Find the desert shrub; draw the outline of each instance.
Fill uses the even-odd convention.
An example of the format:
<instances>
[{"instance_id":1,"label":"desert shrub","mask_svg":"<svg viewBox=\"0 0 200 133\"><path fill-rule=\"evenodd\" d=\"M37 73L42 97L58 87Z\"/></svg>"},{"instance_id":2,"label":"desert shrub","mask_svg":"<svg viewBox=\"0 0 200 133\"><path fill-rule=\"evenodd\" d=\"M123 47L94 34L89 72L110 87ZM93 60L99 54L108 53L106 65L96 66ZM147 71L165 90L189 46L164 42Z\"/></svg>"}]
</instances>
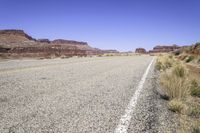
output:
<instances>
[{"instance_id":1,"label":"desert shrub","mask_svg":"<svg viewBox=\"0 0 200 133\"><path fill-rule=\"evenodd\" d=\"M183 51L187 53L190 53L192 50L192 46L188 46L184 48Z\"/></svg>"},{"instance_id":2,"label":"desert shrub","mask_svg":"<svg viewBox=\"0 0 200 133\"><path fill-rule=\"evenodd\" d=\"M168 59L166 59L164 63L164 66L166 69L172 67L172 63L173 65L172 61L171 61Z\"/></svg>"},{"instance_id":3,"label":"desert shrub","mask_svg":"<svg viewBox=\"0 0 200 133\"><path fill-rule=\"evenodd\" d=\"M184 60L189 56L187 55L181 55L180 54L179 59L183 61Z\"/></svg>"},{"instance_id":4,"label":"desert shrub","mask_svg":"<svg viewBox=\"0 0 200 133\"><path fill-rule=\"evenodd\" d=\"M190 114L190 115L195 117L198 118L200 117L200 106L194 106L196 107L192 107Z\"/></svg>"},{"instance_id":5,"label":"desert shrub","mask_svg":"<svg viewBox=\"0 0 200 133\"><path fill-rule=\"evenodd\" d=\"M172 70L172 74L178 77L182 78L186 76L187 74L187 72L185 68L181 65L179 65L175 66Z\"/></svg>"},{"instance_id":6,"label":"desert shrub","mask_svg":"<svg viewBox=\"0 0 200 133\"><path fill-rule=\"evenodd\" d=\"M162 68L162 63L159 61L157 61L155 65L156 70L159 70L159 72Z\"/></svg>"},{"instance_id":7,"label":"desert shrub","mask_svg":"<svg viewBox=\"0 0 200 133\"><path fill-rule=\"evenodd\" d=\"M197 61L197 63L200 63L200 57Z\"/></svg>"},{"instance_id":8,"label":"desert shrub","mask_svg":"<svg viewBox=\"0 0 200 133\"><path fill-rule=\"evenodd\" d=\"M194 58L194 56L190 56L186 58L185 62L187 63L191 62Z\"/></svg>"},{"instance_id":9,"label":"desert shrub","mask_svg":"<svg viewBox=\"0 0 200 133\"><path fill-rule=\"evenodd\" d=\"M157 60L155 67L157 70L162 71L160 70L164 71L169 68L173 66L173 61L174 63L173 58L174 57L168 56L160 56Z\"/></svg>"},{"instance_id":10,"label":"desert shrub","mask_svg":"<svg viewBox=\"0 0 200 133\"><path fill-rule=\"evenodd\" d=\"M181 66L177 66L173 68L171 72L165 73L162 74L160 80L161 84L163 88L166 93L167 96L171 99L176 98L180 98L178 99L184 98L188 96L190 92L190 83L188 79L187 78L187 74L185 69L183 69L185 68Z\"/></svg>"},{"instance_id":11,"label":"desert shrub","mask_svg":"<svg viewBox=\"0 0 200 133\"><path fill-rule=\"evenodd\" d=\"M181 54L181 52L182 51L178 50L174 52L174 55L177 56Z\"/></svg>"},{"instance_id":12,"label":"desert shrub","mask_svg":"<svg viewBox=\"0 0 200 133\"><path fill-rule=\"evenodd\" d=\"M191 91L191 95L193 96L200 97L200 86L199 86L195 88L192 88Z\"/></svg>"},{"instance_id":13,"label":"desert shrub","mask_svg":"<svg viewBox=\"0 0 200 133\"><path fill-rule=\"evenodd\" d=\"M96 56L98 57L102 57L102 55L100 54L98 55Z\"/></svg>"},{"instance_id":14,"label":"desert shrub","mask_svg":"<svg viewBox=\"0 0 200 133\"><path fill-rule=\"evenodd\" d=\"M196 87L198 87L198 84L196 80L194 78L191 82L191 88Z\"/></svg>"},{"instance_id":15,"label":"desert shrub","mask_svg":"<svg viewBox=\"0 0 200 133\"><path fill-rule=\"evenodd\" d=\"M196 80L192 80L191 85L191 95L193 96L200 97L200 87L197 82Z\"/></svg>"},{"instance_id":16,"label":"desert shrub","mask_svg":"<svg viewBox=\"0 0 200 133\"><path fill-rule=\"evenodd\" d=\"M194 124L194 125L192 129L192 133L200 133L200 120L198 121Z\"/></svg>"},{"instance_id":17,"label":"desert shrub","mask_svg":"<svg viewBox=\"0 0 200 133\"><path fill-rule=\"evenodd\" d=\"M174 57L171 55L167 56L171 59Z\"/></svg>"},{"instance_id":18,"label":"desert shrub","mask_svg":"<svg viewBox=\"0 0 200 133\"><path fill-rule=\"evenodd\" d=\"M174 112L181 113L184 108L185 105L183 104L181 100L175 99L171 100L168 104L169 110L173 111Z\"/></svg>"}]
</instances>

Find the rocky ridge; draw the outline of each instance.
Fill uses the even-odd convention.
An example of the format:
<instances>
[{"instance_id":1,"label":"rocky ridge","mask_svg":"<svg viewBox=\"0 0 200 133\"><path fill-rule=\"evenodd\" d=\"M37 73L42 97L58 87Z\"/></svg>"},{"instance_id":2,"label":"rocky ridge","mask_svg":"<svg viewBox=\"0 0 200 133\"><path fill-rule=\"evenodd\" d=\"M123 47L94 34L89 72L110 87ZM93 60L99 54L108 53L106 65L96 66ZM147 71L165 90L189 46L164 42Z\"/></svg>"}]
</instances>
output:
<instances>
[{"instance_id":1,"label":"rocky ridge","mask_svg":"<svg viewBox=\"0 0 200 133\"><path fill-rule=\"evenodd\" d=\"M38 40L33 38L27 34L22 30L16 30L10 29L12 30L0 30L0 54L2 55L18 57L46 57L50 58L55 57L59 57L80 56L85 56L89 55L102 54L103 52L102 50L89 46L87 42L82 42L70 40L60 39L58 39L51 41L48 39L38 39Z\"/></svg>"}]
</instances>

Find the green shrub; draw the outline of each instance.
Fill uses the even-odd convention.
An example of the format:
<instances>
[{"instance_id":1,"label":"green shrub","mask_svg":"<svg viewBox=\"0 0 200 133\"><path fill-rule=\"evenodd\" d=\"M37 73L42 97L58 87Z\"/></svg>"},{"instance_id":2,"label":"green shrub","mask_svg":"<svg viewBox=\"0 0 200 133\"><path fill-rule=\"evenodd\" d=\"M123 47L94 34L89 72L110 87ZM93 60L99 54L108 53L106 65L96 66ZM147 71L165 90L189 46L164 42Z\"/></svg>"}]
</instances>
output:
<instances>
[{"instance_id":1,"label":"green shrub","mask_svg":"<svg viewBox=\"0 0 200 133\"><path fill-rule=\"evenodd\" d=\"M185 62L187 63L191 62L194 58L194 56L190 56L186 58Z\"/></svg>"}]
</instances>

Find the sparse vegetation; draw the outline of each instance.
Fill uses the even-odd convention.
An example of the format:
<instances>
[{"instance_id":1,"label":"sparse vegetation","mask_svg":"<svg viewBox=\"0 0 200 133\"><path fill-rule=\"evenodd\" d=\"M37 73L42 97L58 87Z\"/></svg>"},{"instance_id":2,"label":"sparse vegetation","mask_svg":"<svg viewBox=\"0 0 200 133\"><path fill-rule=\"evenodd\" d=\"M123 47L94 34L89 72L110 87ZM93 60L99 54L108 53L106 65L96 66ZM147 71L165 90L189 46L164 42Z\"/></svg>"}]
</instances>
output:
<instances>
[{"instance_id":1,"label":"sparse vegetation","mask_svg":"<svg viewBox=\"0 0 200 133\"><path fill-rule=\"evenodd\" d=\"M181 78L186 78L186 76L188 76L186 69L181 65L179 65L175 66L172 70L172 75L176 75L174 76Z\"/></svg>"},{"instance_id":2,"label":"sparse vegetation","mask_svg":"<svg viewBox=\"0 0 200 133\"><path fill-rule=\"evenodd\" d=\"M193 96L200 97L200 87L197 82L196 80L193 80L191 84L191 95Z\"/></svg>"},{"instance_id":3,"label":"sparse vegetation","mask_svg":"<svg viewBox=\"0 0 200 133\"><path fill-rule=\"evenodd\" d=\"M198 76L193 76L195 75L191 72L191 68L189 69L190 71L185 67L184 63L187 63L192 62L190 63L198 62L199 58L193 55L189 55L185 53L180 52L174 54L177 58L177 59L170 55L159 56L155 65L155 69L161 72L160 79L161 86L163 89L165 93L169 98L168 105L169 110L180 114L180 120L181 126L180 124L181 133L200 133L200 121L197 120L200 118L200 104L199 100L200 96L200 88L199 84L195 79L196 77L199 81ZM184 49L188 52L189 52L195 48L193 47L188 47ZM194 73L197 74L199 73Z\"/></svg>"},{"instance_id":4,"label":"sparse vegetation","mask_svg":"<svg viewBox=\"0 0 200 133\"><path fill-rule=\"evenodd\" d=\"M181 100L177 99L175 99L171 100L168 104L168 106L171 111L181 113L184 108L184 106L185 106Z\"/></svg>"},{"instance_id":5,"label":"sparse vegetation","mask_svg":"<svg viewBox=\"0 0 200 133\"><path fill-rule=\"evenodd\" d=\"M98 54L100 55L97 55L97 57L102 57L102 54Z\"/></svg>"},{"instance_id":6,"label":"sparse vegetation","mask_svg":"<svg viewBox=\"0 0 200 133\"><path fill-rule=\"evenodd\" d=\"M193 96L195 96L200 97L200 86L197 87L193 88L192 87L191 94Z\"/></svg>"},{"instance_id":7,"label":"sparse vegetation","mask_svg":"<svg viewBox=\"0 0 200 133\"><path fill-rule=\"evenodd\" d=\"M181 54L181 52L182 51L178 50L176 51L175 51L174 55L177 56Z\"/></svg>"},{"instance_id":8,"label":"sparse vegetation","mask_svg":"<svg viewBox=\"0 0 200 133\"><path fill-rule=\"evenodd\" d=\"M159 61L157 61L155 65L155 68L160 71L162 68L162 63Z\"/></svg>"},{"instance_id":9,"label":"sparse vegetation","mask_svg":"<svg viewBox=\"0 0 200 133\"><path fill-rule=\"evenodd\" d=\"M164 71L169 68L172 67L173 63L173 57L168 56L164 55L165 56L161 56L161 57L157 59L157 61L155 65L156 69L160 71Z\"/></svg>"},{"instance_id":10,"label":"sparse vegetation","mask_svg":"<svg viewBox=\"0 0 200 133\"><path fill-rule=\"evenodd\" d=\"M192 129L192 133L200 133L200 120L198 121L193 125Z\"/></svg>"},{"instance_id":11,"label":"sparse vegetation","mask_svg":"<svg viewBox=\"0 0 200 133\"><path fill-rule=\"evenodd\" d=\"M185 62L187 63L191 62L194 58L194 56L190 56L186 58Z\"/></svg>"},{"instance_id":12,"label":"sparse vegetation","mask_svg":"<svg viewBox=\"0 0 200 133\"><path fill-rule=\"evenodd\" d=\"M162 85L164 90L167 94L170 99L176 98L180 98L179 99L187 97L189 95L189 91L190 87L188 82L189 82L187 78L187 74L185 68L182 66L178 66L180 65L176 66L170 71L172 72L166 72L161 75L161 85Z\"/></svg>"},{"instance_id":13,"label":"sparse vegetation","mask_svg":"<svg viewBox=\"0 0 200 133\"><path fill-rule=\"evenodd\" d=\"M200 106L199 106L195 105L197 106L192 107L190 113L191 116L198 118L200 118Z\"/></svg>"}]
</instances>

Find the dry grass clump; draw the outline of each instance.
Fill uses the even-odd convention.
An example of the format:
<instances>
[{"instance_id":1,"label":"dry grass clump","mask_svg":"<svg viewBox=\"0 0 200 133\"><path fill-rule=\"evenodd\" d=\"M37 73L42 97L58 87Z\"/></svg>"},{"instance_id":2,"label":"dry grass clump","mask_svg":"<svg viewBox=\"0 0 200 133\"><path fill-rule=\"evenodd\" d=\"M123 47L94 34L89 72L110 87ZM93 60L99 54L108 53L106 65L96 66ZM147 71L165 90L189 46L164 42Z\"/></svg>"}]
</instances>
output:
<instances>
[{"instance_id":1,"label":"dry grass clump","mask_svg":"<svg viewBox=\"0 0 200 133\"><path fill-rule=\"evenodd\" d=\"M172 70L172 75L176 75L174 76L181 78L186 78L188 76L188 72L187 74L186 68L181 65L179 65L175 66Z\"/></svg>"},{"instance_id":2,"label":"dry grass clump","mask_svg":"<svg viewBox=\"0 0 200 133\"><path fill-rule=\"evenodd\" d=\"M190 116L197 118L200 118L200 106L196 106L192 107L192 108L190 112Z\"/></svg>"},{"instance_id":3,"label":"dry grass clump","mask_svg":"<svg viewBox=\"0 0 200 133\"><path fill-rule=\"evenodd\" d=\"M177 58L183 61L179 62L174 58L170 56L160 56L157 60L156 65L155 63L155 68L161 72L160 81L162 88L164 91L166 96L169 100L168 105L169 110L180 114L180 125L181 133L200 133L200 86L197 81L199 80L199 71L192 72L197 69L195 68L189 69L187 69L183 66L185 62L186 63L190 62L195 63L193 62L198 62L199 57L194 57L187 54L182 54ZM192 80L192 79L196 79L197 80ZM188 67L188 65L184 65L186 66Z\"/></svg>"},{"instance_id":4,"label":"dry grass clump","mask_svg":"<svg viewBox=\"0 0 200 133\"><path fill-rule=\"evenodd\" d=\"M173 57L172 55L166 56L168 55L164 55L164 56L159 57L156 62L155 67L156 69L160 71L164 71L169 68L172 67L174 62Z\"/></svg>"},{"instance_id":5,"label":"dry grass clump","mask_svg":"<svg viewBox=\"0 0 200 133\"><path fill-rule=\"evenodd\" d=\"M182 113L185 108L185 106L181 100L177 99L175 99L171 100L168 104L168 107L171 111L179 113Z\"/></svg>"},{"instance_id":6,"label":"dry grass clump","mask_svg":"<svg viewBox=\"0 0 200 133\"><path fill-rule=\"evenodd\" d=\"M197 82L196 80L192 80L191 85L191 95L194 96L199 97L200 99L200 87Z\"/></svg>"},{"instance_id":7,"label":"dry grass clump","mask_svg":"<svg viewBox=\"0 0 200 133\"><path fill-rule=\"evenodd\" d=\"M200 133L200 120L196 122L195 123L192 127L192 133Z\"/></svg>"},{"instance_id":8,"label":"dry grass clump","mask_svg":"<svg viewBox=\"0 0 200 133\"><path fill-rule=\"evenodd\" d=\"M190 92L190 86L189 81L187 77L187 72L183 66L179 65L174 67L173 67L171 71L169 72L165 72L165 73L161 75L161 79L160 80L164 90L169 98L171 99L176 98L180 99L184 98L188 96Z\"/></svg>"},{"instance_id":9,"label":"dry grass clump","mask_svg":"<svg viewBox=\"0 0 200 133\"><path fill-rule=\"evenodd\" d=\"M185 62L188 63L192 61L193 59L194 61L194 56L190 56L186 58Z\"/></svg>"}]
</instances>

